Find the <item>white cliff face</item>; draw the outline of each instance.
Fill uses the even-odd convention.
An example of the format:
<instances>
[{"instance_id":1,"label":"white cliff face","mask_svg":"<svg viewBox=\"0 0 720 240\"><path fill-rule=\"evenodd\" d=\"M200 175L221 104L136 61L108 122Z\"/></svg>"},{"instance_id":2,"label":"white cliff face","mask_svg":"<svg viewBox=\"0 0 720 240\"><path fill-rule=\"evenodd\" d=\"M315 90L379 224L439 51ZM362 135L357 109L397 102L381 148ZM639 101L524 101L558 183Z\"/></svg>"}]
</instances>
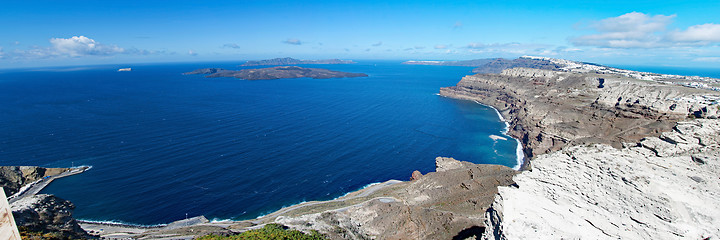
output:
<instances>
[{"instance_id":1,"label":"white cliff face","mask_svg":"<svg viewBox=\"0 0 720 240\"><path fill-rule=\"evenodd\" d=\"M700 239L720 237L720 151L720 120L702 119L689 122L680 122L672 132L665 133L659 138L647 138L636 145L619 149L605 145L579 146L571 147L549 154L538 156L532 163L532 171L523 172L514 178L519 188L501 187L492 208L488 210L486 224L488 225L486 238L494 239Z\"/></svg>"}]
</instances>

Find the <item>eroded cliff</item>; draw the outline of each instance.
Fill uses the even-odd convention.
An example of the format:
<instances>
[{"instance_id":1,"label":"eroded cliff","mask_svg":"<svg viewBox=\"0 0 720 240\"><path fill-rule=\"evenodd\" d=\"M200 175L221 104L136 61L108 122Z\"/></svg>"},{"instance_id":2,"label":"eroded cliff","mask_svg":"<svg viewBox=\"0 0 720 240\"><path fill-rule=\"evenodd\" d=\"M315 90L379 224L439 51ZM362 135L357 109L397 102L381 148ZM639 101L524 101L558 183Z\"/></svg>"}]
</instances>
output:
<instances>
[{"instance_id":1,"label":"eroded cliff","mask_svg":"<svg viewBox=\"0 0 720 240\"><path fill-rule=\"evenodd\" d=\"M671 129L677 121L681 121L691 117L718 118L718 107L707 95L718 96L717 92L639 80L611 74L583 73L576 73L524 68L505 69L501 74L478 74L464 77L456 86L440 89L440 95L454 98L472 100L497 108L510 124L510 135L521 140L527 157L532 158L537 155L559 150L568 145L579 145L595 143L605 143L619 148L623 142L635 142L647 136L652 136Z\"/></svg>"},{"instance_id":2,"label":"eroded cliff","mask_svg":"<svg viewBox=\"0 0 720 240\"><path fill-rule=\"evenodd\" d=\"M533 170L518 175L514 178L519 188L500 187L496 200L488 212L486 239L715 239L720 237L720 211L716 206L720 205L720 136L720 121L715 119L701 119L688 122L681 122L671 131L664 133L659 137L648 137L636 144L629 144L619 150L604 144L570 147L553 153L539 156L533 160Z\"/></svg>"}]
</instances>

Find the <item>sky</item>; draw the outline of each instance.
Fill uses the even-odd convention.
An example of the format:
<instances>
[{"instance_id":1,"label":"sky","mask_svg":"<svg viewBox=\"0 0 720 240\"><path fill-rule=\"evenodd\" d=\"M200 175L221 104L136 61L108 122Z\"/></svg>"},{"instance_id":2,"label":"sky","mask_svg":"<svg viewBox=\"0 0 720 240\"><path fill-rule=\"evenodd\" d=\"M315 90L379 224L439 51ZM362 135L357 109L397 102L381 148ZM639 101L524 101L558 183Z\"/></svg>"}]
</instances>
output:
<instances>
[{"instance_id":1,"label":"sky","mask_svg":"<svg viewBox=\"0 0 720 240\"><path fill-rule=\"evenodd\" d=\"M97 0L53 1L0 1L0 68L14 68L104 64L121 64L165 62L238 61L283 57L306 59L334 58L360 60L463 60L494 57L513 58L525 55L550 57L612 65L662 66L720 68L720 1L613 1L497 1L373 1L280 1L270 0L248 1L128 1Z\"/></svg>"}]
</instances>

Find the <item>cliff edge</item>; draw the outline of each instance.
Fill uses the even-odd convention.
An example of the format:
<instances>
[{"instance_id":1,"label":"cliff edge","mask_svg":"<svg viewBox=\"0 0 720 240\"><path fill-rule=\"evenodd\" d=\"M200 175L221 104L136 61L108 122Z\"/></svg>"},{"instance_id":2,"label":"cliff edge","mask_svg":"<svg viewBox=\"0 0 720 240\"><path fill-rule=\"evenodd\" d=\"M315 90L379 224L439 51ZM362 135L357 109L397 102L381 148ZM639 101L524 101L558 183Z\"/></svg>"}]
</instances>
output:
<instances>
[{"instance_id":1,"label":"cliff edge","mask_svg":"<svg viewBox=\"0 0 720 240\"><path fill-rule=\"evenodd\" d=\"M720 237L720 212L713 207L720 204L720 167L720 131L719 108L720 92L712 90L718 79L650 74L554 59L550 59L562 68L555 70L519 68L506 69L498 74L478 74L464 77L456 86L440 89L441 96L470 100L495 107L510 123L510 134L522 141L531 166L513 178L516 184L511 187L500 187L493 203L486 213L486 229L483 239L714 239Z\"/></svg>"}]
</instances>

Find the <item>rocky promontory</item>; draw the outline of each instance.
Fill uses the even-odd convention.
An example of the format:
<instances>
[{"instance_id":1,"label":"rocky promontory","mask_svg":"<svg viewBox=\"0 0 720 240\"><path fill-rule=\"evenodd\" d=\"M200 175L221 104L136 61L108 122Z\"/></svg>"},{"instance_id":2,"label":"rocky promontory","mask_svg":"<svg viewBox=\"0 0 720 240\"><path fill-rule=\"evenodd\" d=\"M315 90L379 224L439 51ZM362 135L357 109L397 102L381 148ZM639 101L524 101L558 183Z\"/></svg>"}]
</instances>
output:
<instances>
[{"instance_id":1,"label":"rocky promontory","mask_svg":"<svg viewBox=\"0 0 720 240\"><path fill-rule=\"evenodd\" d=\"M276 79L299 78L327 79L330 78L343 78L366 77L369 75L362 73L352 73L316 68L306 68L294 66L282 66L276 67L255 69L229 70L218 68L208 68L200 69L190 72L184 73L185 75L198 74L209 74L205 77L209 78L226 77L238 78L246 80L267 80Z\"/></svg>"},{"instance_id":2,"label":"rocky promontory","mask_svg":"<svg viewBox=\"0 0 720 240\"><path fill-rule=\"evenodd\" d=\"M72 217L72 213L75 206L70 202L48 194L33 194L41 188L42 183L51 181L54 178L79 173L89 168L88 167L74 168L45 168L33 166L0 166L0 185L6 192L7 196L12 196L10 206L15 221L23 236L28 237L39 235L43 235L48 238L55 239L83 239L92 238L80 226L76 220Z\"/></svg>"},{"instance_id":3,"label":"rocky promontory","mask_svg":"<svg viewBox=\"0 0 720 240\"><path fill-rule=\"evenodd\" d=\"M33 166L0 166L0 184L5 190L6 196L11 196L19 191L24 186L48 176L56 175L71 170L70 168L45 168Z\"/></svg>"},{"instance_id":4,"label":"rocky promontory","mask_svg":"<svg viewBox=\"0 0 720 240\"><path fill-rule=\"evenodd\" d=\"M440 89L440 95L454 98L472 100L495 107L510 124L509 134L522 142L527 157L532 158L540 154L559 150L568 145L580 145L596 143L603 143L618 147L624 142L636 142L645 137L658 135L662 132L668 131L678 122L690 117L717 118L719 113L717 102L718 92L675 85L635 79L619 75L596 73L580 73L524 68L505 69L499 74L478 74L464 77L456 86Z\"/></svg>"},{"instance_id":5,"label":"rocky promontory","mask_svg":"<svg viewBox=\"0 0 720 240\"><path fill-rule=\"evenodd\" d=\"M720 214L713 206L720 205L720 199L716 193L720 191L720 146L719 93L712 90L716 79L643 73L557 59L535 58L559 64L560 69L550 70L523 68L504 69L500 74L479 74L465 77L456 86L440 89L441 96L470 100L495 107L510 123L509 134L521 140L530 163L528 170L515 175L513 187L500 187L493 204L486 212L486 231L482 239L714 239L720 237ZM682 79L682 85L668 79Z\"/></svg>"}]
</instances>

